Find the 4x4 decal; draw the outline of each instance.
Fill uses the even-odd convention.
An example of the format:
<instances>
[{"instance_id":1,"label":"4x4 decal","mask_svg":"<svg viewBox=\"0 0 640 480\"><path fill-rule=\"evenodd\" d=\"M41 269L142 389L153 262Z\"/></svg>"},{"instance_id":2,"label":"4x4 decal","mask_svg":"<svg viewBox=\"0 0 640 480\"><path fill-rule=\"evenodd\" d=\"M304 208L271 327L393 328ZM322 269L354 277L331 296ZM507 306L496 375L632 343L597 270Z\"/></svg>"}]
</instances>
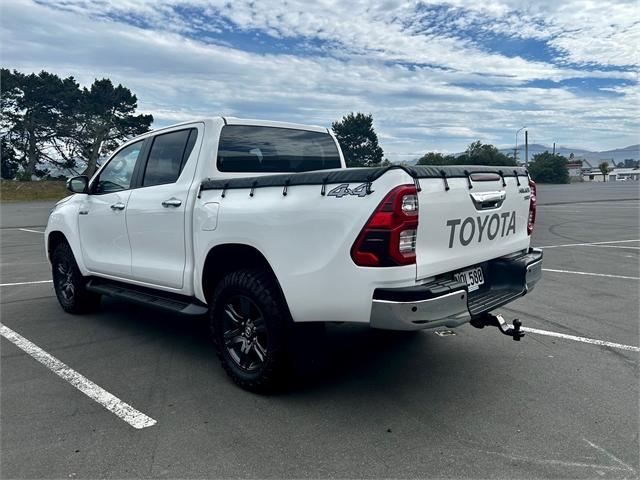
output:
<instances>
[{"instance_id":1,"label":"4x4 decal","mask_svg":"<svg viewBox=\"0 0 640 480\"><path fill-rule=\"evenodd\" d=\"M349 195L361 197L365 197L367 194L367 184L365 183L360 185L354 189L350 189L347 183L337 186L327 193L327 196L333 196L339 198Z\"/></svg>"}]
</instances>

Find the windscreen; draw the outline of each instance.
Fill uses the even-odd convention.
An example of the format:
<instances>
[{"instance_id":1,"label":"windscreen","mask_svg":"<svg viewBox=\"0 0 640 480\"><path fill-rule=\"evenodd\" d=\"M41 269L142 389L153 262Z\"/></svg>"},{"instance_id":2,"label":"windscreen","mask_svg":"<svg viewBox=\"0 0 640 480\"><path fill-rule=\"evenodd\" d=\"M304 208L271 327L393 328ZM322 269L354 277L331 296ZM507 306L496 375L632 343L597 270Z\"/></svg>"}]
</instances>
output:
<instances>
[{"instance_id":1,"label":"windscreen","mask_svg":"<svg viewBox=\"0 0 640 480\"><path fill-rule=\"evenodd\" d=\"M271 127L232 125L222 127L218 150L217 165L219 171L226 172L299 172L337 168L341 167L338 150L335 142L329 134L302 130Z\"/></svg>"}]
</instances>

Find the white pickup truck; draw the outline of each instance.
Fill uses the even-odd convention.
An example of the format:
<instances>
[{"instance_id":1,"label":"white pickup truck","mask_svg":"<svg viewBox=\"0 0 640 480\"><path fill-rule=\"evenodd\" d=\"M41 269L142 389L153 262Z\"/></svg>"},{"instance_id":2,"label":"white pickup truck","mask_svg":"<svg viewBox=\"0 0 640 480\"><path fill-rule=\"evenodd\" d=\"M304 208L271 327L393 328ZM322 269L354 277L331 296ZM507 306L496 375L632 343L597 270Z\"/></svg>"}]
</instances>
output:
<instances>
[{"instance_id":1,"label":"white pickup truck","mask_svg":"<svg viewBox=\"0 0 640 480\"><path fill-rule=\"evenodd\" d=\"M430 166L347 169L337 140L327 128L284 123L219 117L167 127L135 138L118 149L91 179L81 175L67 181L72 195L57 203L51 213L44 237L57 297L65 312L80 313L96 307L104 294L186 314L208 315L218 355L226 371L241 387L256 391L270 389L284 378L297 330L311 327L320 336L325 322L353 322L381 329L416 330L445 326L452 328L468 322L477 327L494 325L517 340L522 336L518 321L511 325L489 312L527 293L541 277L542 252L529 247L536 211L535 185L521 167ZM303 335L308 343L316 337Z\"/></svg>"}]
</instances>

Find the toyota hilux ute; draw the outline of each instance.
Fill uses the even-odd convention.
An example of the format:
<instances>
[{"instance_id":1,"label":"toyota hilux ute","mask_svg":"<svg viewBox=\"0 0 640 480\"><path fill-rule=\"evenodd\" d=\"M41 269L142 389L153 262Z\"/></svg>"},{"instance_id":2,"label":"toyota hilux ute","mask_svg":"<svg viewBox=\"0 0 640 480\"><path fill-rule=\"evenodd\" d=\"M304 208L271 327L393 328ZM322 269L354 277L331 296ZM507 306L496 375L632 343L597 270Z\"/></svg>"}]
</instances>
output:
<instances>
[{"instance_id":1,"label":"toyota hilux ute","mask_svg":"<svg viewBox=\"0 0 640 480\"><path fill-rule=\"evenodd\" d=\"M524 168L475 166L347 168L337 140L327 128L285 123L220 117L176 125L147 133L119 147L91 179L81 175L67 181L72 194L52 209L45 235L57 298L65 312L78 313L94 309L105 294L188 315L207 315L218 355L225 370L239 386L256 391L270 389L285 377L293 351L318 342L325 322L363 323L379 329L412 330L456 327L468 322L479 328L492 324L518 341L523 334L517 320L510 324L492 311L528 293L541 277L542 251L529 247L536 214L536 188Z\"/></svg>"}]
</instances>

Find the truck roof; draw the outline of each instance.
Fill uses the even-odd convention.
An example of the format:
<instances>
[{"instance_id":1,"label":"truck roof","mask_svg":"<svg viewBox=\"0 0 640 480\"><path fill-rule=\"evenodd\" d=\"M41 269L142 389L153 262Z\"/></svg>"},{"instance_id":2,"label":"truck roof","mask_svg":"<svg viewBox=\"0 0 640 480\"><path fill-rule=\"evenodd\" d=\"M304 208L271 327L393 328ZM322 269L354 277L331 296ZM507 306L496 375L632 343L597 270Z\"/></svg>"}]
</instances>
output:
<instances>
[{"instance_id":1,"label":"truck roof","mask_svg":"<svg viewBox=\"0 0 640 480\"><path fill-rule=\"evenodd\" d=\"M258 119L251 119L232 117L215 117L195 118L191 121L183 122L155 129L142 135L142 136L168 129L174 128L178 126L187 125L199 122L204 122L204 123L221 120L228 125L238 125L261 126L292 129L312 131L323 133L327 133L329 132L328 128L315 125L309 125L286 122Z\"/></svg>"}]
</instances>

